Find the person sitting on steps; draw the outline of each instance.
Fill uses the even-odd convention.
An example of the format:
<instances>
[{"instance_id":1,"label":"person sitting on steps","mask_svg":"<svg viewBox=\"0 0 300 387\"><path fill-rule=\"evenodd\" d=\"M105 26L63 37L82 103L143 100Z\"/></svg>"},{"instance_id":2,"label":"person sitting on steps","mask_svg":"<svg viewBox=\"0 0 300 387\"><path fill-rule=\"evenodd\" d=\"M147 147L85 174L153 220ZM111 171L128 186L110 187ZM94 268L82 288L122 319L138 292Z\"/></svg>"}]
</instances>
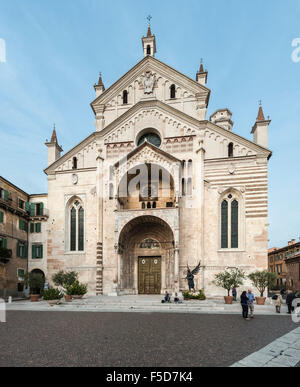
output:
<instances>
[{"instance_id":1,"label":"person sitting on steps","mask_svg":"<svg viewBox=\"0 0 300 387\"><path fill-rule=\"evenodd\" d=\"M162 300L162 303L170 303L171 302L170 295L168 291L165 292L164 300Z\"/></svg>"}]
</instances>

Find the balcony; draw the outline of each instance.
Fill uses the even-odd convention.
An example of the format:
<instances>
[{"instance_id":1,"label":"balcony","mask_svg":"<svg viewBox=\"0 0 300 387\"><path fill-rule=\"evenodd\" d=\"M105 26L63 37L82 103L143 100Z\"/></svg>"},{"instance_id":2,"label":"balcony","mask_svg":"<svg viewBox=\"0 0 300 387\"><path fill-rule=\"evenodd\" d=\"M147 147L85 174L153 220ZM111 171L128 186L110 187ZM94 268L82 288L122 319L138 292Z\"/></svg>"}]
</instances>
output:
<instances>
[{"instance_id":1,"label":"balcony","mask_svg":"<svg viewBox=\"0 0 300 387\"><path fill-rule=\"evenodd\" d=\"M49 217L49 210L46 208L40 208L36 207L28 213L31 219L33 220L44 219Z\"/></svg>"},{"instance_id":2,"label":"balcony","mask_svg":"<svg viewBox=\"0 0 300 387\"><path fill-rule=\"evenodd\" d=\"M296 251L291 253L286 253L286 257L284 258L288 259L293 258L300 255L300 251Z\"/></svg>"},{"instance_id":3,"label":"balcony","mask_svg":"<svg viewBox=\"0 0 300 387\"><path fill-rule=\"evenodd\" d=\"M1 246L0 251L0 262L3 263L8 263L10 260L12 256L12 251L11 249L3 248Z\"/></svg>"}]
</instances>

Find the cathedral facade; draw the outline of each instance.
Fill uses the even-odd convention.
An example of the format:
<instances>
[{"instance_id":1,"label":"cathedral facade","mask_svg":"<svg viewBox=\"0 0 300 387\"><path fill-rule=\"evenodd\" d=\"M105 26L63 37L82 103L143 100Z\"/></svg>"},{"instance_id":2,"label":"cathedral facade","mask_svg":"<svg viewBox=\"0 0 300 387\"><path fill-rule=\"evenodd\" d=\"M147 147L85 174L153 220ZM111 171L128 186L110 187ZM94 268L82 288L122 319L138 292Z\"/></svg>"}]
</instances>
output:
<instances>
[{"instance_id":1,"label":"cathedral facade","mask_svg":"<svg viewBox=\"0 0 300 387\"><path fill-rule=\"evenodd\" d=\"M215 274L228 268L239 267L247 273L267 268L268 226L268 163L271 153L268 149L268 128L270 121L265 119L261 105L257 119L252 129L253 142L233 132L232 114L228 108L218 110L207 119L210 91L207 87L207 73L202 65L193 80L155 58L156 40L149 26L147 36L142 38L144 58L115 83L105 90L101 75L95 87L96 99L90 104L95 116L95 131L79 144L63 155L54 130L50 141L46 143L48 150L48 165L45 170L48 180L48 194L45 198L48 215L42 238L45 244L43 258L39 261L29 257L29 269L42 270L50 282L53 274L60 270L74 270L79 273L80 281L87 283L90 295L155 294L187 288L187 264L191 269L201 262L200 273L195 277L196 289L203 289L208 296L224 295L224 291L213 284Z\"/></svg>"}]
</instances>

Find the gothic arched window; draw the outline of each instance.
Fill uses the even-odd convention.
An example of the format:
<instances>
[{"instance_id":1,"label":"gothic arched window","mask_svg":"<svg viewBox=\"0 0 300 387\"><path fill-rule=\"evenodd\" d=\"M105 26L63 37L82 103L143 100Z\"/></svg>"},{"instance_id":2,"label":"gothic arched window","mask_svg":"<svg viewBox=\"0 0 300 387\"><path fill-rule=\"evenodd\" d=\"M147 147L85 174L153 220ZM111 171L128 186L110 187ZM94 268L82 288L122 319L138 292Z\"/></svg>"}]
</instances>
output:
<instances>
[{"instance_id":1,"label":"gothic arched window","mask_svg":"<svg viewBox=\"0 0 300 387\"><path fill-rule=\"evenodd\" d=\"M228 157L233 157L233 143L229 143L228 148Z\"/></svg>"},{"instance_id":2,"label":"gothic arched window","mask_svg":"<svg viewBox=\"0 0 300 387\"><path fill-rule=\"evenodd\" d=\"M235 248L239 248L239 203L237 199L230 193L221 203L221 248L224 249L230 248L234 249Z\"/></svg>"},{"instance_id":3,"label":"gothic arched window","mask_svg":"<svg viewBox=\"0 0 300 387\"><path fill-rule=\"evenodd\" d=\"M84 209L79 200L75 200L69 209L69 218L70 226L69 231L70 251L84 251Z\"/></svg>"},{"instance_id":4,"label":"gothic arched window","mask_svg":"<svg viewBox=\"0 0 300 387\"><path fill-rule=\"evenodd\" d=\"M176 87L173 83L173 85L171 85L170 90L170 97L171 99L175 99L176 97Z\"/></svg>"},{"instance_id":5,"label":"gothic arched window","mask_svg":"<svg viewBox=\"0 0 300 387\"><path fill-rule=\"evenodd\" d=\"M127 90L124 90L123 93L123 104L128 104L128 94Z\"/></svg>"}]
</instances>

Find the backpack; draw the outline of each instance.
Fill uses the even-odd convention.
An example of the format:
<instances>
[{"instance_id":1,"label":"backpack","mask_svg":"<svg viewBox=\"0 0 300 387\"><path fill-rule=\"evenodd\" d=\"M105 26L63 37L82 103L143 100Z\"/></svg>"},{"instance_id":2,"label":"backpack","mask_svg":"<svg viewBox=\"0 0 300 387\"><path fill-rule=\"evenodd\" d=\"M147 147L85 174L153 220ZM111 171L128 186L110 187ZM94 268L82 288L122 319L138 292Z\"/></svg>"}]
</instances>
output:
<instances>
[{"instance_id":1,"label":"backpack","mask_svg":"<svg viewBox=\"0 0 300 387\"><path fill-rule=\"evenodd\" d=\"M278 298L278 294L277 296L276 294L272 296L272 300L277 300Z\"/></svg>"}]
</instances>

